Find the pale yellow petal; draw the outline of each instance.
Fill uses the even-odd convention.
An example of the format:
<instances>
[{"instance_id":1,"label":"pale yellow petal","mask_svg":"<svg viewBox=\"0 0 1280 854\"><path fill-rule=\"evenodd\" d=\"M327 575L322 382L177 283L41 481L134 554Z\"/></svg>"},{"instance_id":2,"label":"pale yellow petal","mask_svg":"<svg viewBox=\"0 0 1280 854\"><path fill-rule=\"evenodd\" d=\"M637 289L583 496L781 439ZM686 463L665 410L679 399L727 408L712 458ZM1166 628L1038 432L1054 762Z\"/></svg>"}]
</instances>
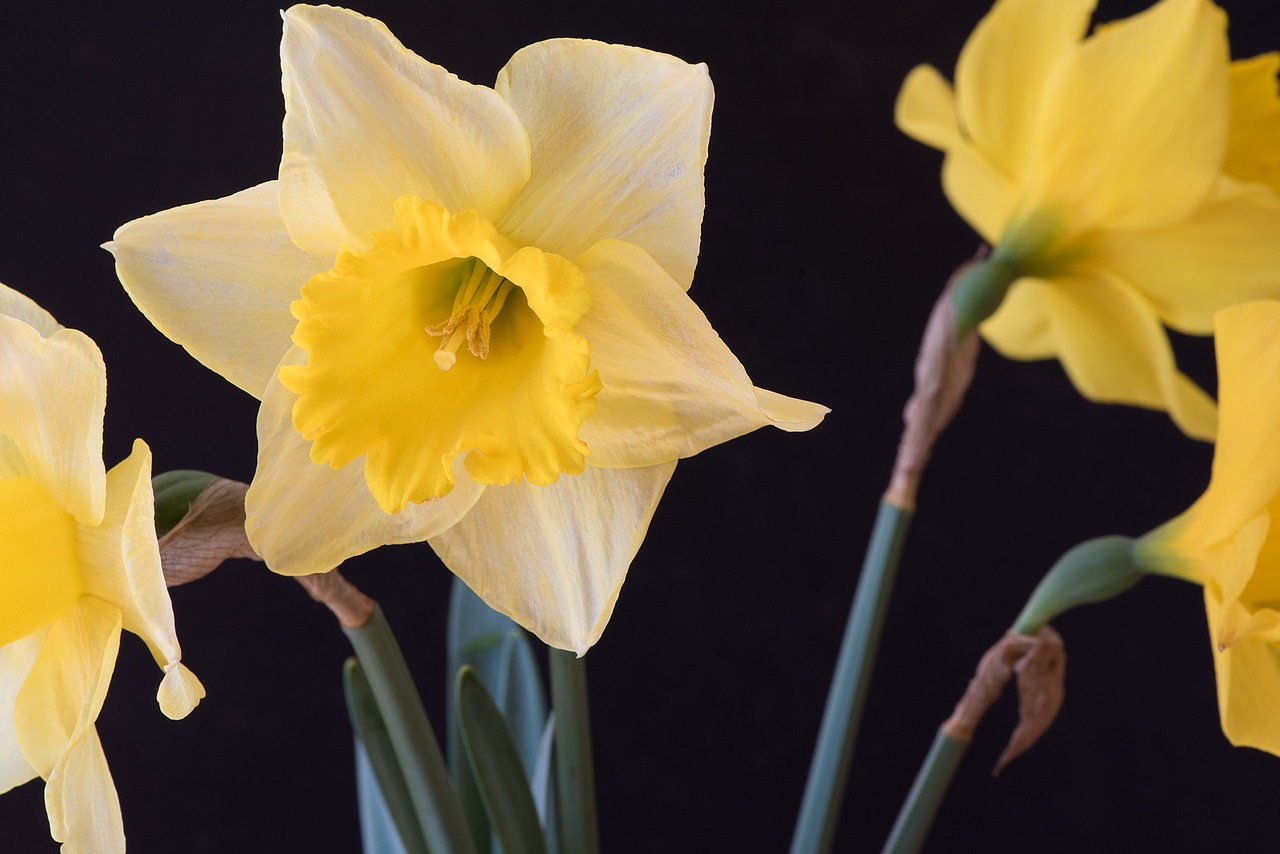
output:
<instances>
[{"instance_id":1,"label":"pale yellow petal","mask_svg":"<svg viewBox=\"0 0 1280 854\"><path fill-rule=\"evenodd\" d=\"M642 250L621 241L601 241L575 260L592 286L592 307L576 327L591 345L592 367L598 370L603 389L597 396L597 409L583 424L580 434L590 448L589 466L622 467L647 466L696 454L706 448L775 422L763 406L743 367L681 288ZM785 411L784 429L809 429L829 410L814 403L769 397L769 404Z\"/></svg>"},{"instance_id":2,"label":"pale yellow petal","mask_svg":"<svg viewBox=\"0 0 1280 854\"><path fill-rule=\"evenodd\" d=\"M1036 124L1043 110L1052 107L1044 93L1046 82L1057 65L1069 55L1086 31L1095 0L1000 0L977 26L961 51L956 70L956 95L961 124L972 145L1015 181L1025 177L1028 152Z\"/></svg>"},{"instance_id":3,"label":"pale yellow petal","mask_svg":"<svg viewBox=\"0 0 1280 854\"><path fill-rule=\"evenodd\" d=\"M529 177L529 143L514 112L490 89L470 84L406 49L381 22L344 9L325 6L294 6L287 11L281 48L285 100L284 151L280 169L282 213L296 244L310 250L335 254L342 243L362 244L369 230L390 227L394 200L412 194L454 212L474 209L491 222L501 215Z\"/></svg>"},{"instance_id":4,"label":"pale yellow petal","mask_svg":"<svg viewBox=\"0 0 1280 854\"><path fill-rule=\"evenodd\" d=\"M119 800L96 729L89 725L69 746L67 751L49 776L45 791L45 802L53 838L63 843L62 854L124 854L125 840Z\"/></svg>"},{"instance_id":5,"label":"pale yellow petal","mask_svg":"<svg viewBox=\"0 0 1280 854\"><path fill-rule=\"evenodd\" d=\"M1207 0L1163 0L1143 12L1102 29L1059 60L1042 91L1044 106L1027 162L1027 209L1057 209L1074 234L1096 227L1119 229L1157 228L1182 220L1204 201L1218 177L1227 140L1230 106L1225 15Z\"/></svg>"},{"instance_id":6,"label":"pale yellow petal","mask_svg":"<svg viewBox=\"0 0 1280 854\"><path fill-rule=\"evenodd\" d=\"M157 702L166 717L176 720L186 717L206 695L206 691L197 677L182 662L172 662L165 665L165 674L157 693Z\"/></svg>"},{"instance_id":7,"label":"pale yellow petal","mask_svg":"<svg viewBox=\"0 0 1280 854\"><path fill-rule=\"evenodd\" d=\"M295 396L275 380L269 386L258 416L259 465L246 497L246 529L251 544L273 571L290 576L329 571L346 559L386 544L420 542L445 530L469 511L485 488L466 476L463 453L455 457L455 486L444 498L408 506L399 513L389 514L380 509L365 483L363 458L357 458L338 470L311 462L309 446L293 428L291 412ZM287 364L301 364L306 353L295 347L286 358Z\"/></svg>"},{"instance_id":8,"label":"pale yellow petal","mask_svg":"<svg viewBox=\"0 0 1280 854\"><path fill-rule=\"evenodd\" d=\"M79 527L77 532L78 546L87 593L112 604L121 611L124 628L142 638L157 662L166 672L166 681L182 656L174 625L174 617L161 566L154 524L154 497L151 482L151 452L144 442L135 439L132 455L108 471L106 512L100 526L93 528ZM183 711L183 716L194 707L194 703Z\"/></svg>"},{"instance_id":9,"label":"pale yellow petal","mask_svg":"<svg viewBox=\"0 0 1280 854\"><path fill-rule=\"evenodd\" d=\"M1220 715L1223 731L1233 745L1254 747L1280 756L1280 715L1275 714L1280 705L1280 645L1257 639L1246 639L1224 649L1213 647ZM1207 614L1211 626L1218 622L1220 606L1210 589L1206 587L1205 596Z\"/></svg>"},{"instance_id":10,"label":"pale yellow petal","mask_svg":"<svg viewBox=\"0 0 1280 854\"><path fill-rule=\"evenodd\" d=\"M121 615L118 609L98 599L86 596L50 627L34 663L16 699L14 719L24 757L46 780L75 740L96 721L107 691L119 646Z\"/></svg>"},{"instance_id":11,"label":"pale yellow petal","mask_svg":"<svg viewBox=\"0 0 1280 854\"><path fill-rule=\"evenodd\" d=\"M1048 304L1048 291L1055 285L1044 280L1024 277L1015 281L997 312L979 327L983 338L1005 357L1022 360L1051 358L1057 353Z\"/></svg>"},{"instance_id":12,"label":"pale yellow petal","mask_svg":"<svg viewBox=\"0 0 1280 854\"><path fill-rule=\"evenodd\" d=\"M1052 355L1060 359L1071 381L1085 397L1096 402L1121 403L1168 411L1178 427L1194 438L1213 439L1217 413L1212 399L1176 369L1171 347L1151 305L1125 283L1073 273L1048 281L1026 278L1015 283L1004 305L982 329L983 334L1002 354L1014 358L1039 358Z\"/></svg>"},{"instance_id":13,"label":"pale yellow petal","mask_svg":"<svg viewBox=\"0 0 1280 854\"><path fill-rule=\"evenodd\" d=\"M1219 428L1210 486L1195 507L1193 534L1209 545L1231 535L1268 506L1280 490L1280 380L1280 301L1263 301L1232 307L1217 315L1215 340L1219 370Z\"/></svg>"},{"instance_id":14,"label":"pale yellow petal","mask_svg":"<svg viewBox=\"0 0 1280 854\"><path fill-rule=\"evenodd\" d=\"M714 91L705 65L692 65L662 53L586 40L560 39L535 44L518 51L499 75L495 89L511 105L529 134L534 174L498 226L511 237L572 259L600 239L619 238L644 248L684 289L689 287L697 259L704 202L703 179Z\"/></svg>"},{"instance_id":15,"label":"pale yellow petal","mask_svg":"<svg viewBox=\"0 0 1280 854\"><path fill-rule=\"evenodd\" d=\"M287 347L296 322L288 308L311 276L333 266L334 255L311 255L294 246L284 226L278 206L279 182L271 181L224 198L183 206L132 221L118 229L108 248L115 255L117 273L127 292L150 321L164 334L186 348L197 360L259 399Z\"/></svg>"},{"instance_id":16,"label":"pale yellow petal","mask_svg":"<svg viewBox=\"0 0 1280 854\"><path fill-rule=\"evenodd\" d=\"M96 524L102 517L105 486L105 468L102 462L102 433L107 379L100 351L88 337L75 330L61 329L47 338L22 321L0 315L0 438L7 437L3 464L7 474L28 474L41 484L56 503L84 524ZM15 471L17 453L26 472Z\"/></svg>"},{"instance_id":17,"label":"pale yellow petal","mask_svg":"<svg viewBox=\"0 0 1280 854\"><path fill-rule=\"evenodd\" d=\"M61 327L51 314L25 295L0 283L0 315L16 318L35 328L42 337L49 337Z\"/></svg>"},{"instance_id":18,"label":"pale yellow petal","mask_svg":"<svg viewBox=\"0 0 1280 854\"><path fill-rule=\"evenodd\" d=\"M47 628L0 647L0 794L40 776L23 755L15 722L15 703L17 695L32 667L47 634Z\"/></svg>"},{"instance_id":19,"label":"pale yellow petal","mask_svg":"<svg viewBox=\"0 0 1280 854\"><path fill-rule=\"evenodd\" d=\"M643 540L654 511L676 464L672 462L637 469L601 469L589 465L581 475L564 475L552 486L515 485L489 488L464 519L429 542L446 565L494 609L511 617L551 646L582 654L598 640L612 612L629 566Z\"/></svg>"},{"instance_id":20,"label":"pale yellow petal","mask_svg":"<svg viewBox=\"0 0 1280 854\"><path fill-rule=\"evenodd\" d=\"M895 104L895 124L902 131L917 140L940 150L947 151L962 143L954 96L951 85L932 65L918 65L906 76Z\"/></svg>"},{"instance_id":21,"label":"pale yellow petal","mask_svg":"<svg viewBox=\"0 0 1280 854\"><path fill-rule=\"evenodd\" d=\"M1194 334L1208 334L1212 329L1214 313L1230 305L1254 299L1280 299L1280 196L1266 186L1220 180L1210 200L1187 219L1166 228L1139 233L1104 232L1093 235L1088 246L1089 263L1113 271L1144 293L1167 325Z\"/></svg>"}]
</instances>

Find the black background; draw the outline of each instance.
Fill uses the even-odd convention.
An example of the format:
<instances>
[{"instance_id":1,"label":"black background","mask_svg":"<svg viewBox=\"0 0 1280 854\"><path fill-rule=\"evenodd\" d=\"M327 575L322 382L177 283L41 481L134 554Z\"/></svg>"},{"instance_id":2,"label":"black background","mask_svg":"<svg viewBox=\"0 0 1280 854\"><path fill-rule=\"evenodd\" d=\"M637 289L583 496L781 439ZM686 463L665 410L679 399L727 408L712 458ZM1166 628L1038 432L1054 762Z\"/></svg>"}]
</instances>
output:
<instances>
[{"instance_id":1,"label":"black background","mask_svg":"<svg viewBox=\"0 0 1280 854\"><path fill-rule=\"evenodd\" d=\"M692 294L759 385L832 406L827 422L807 435L761 430L680 464L601 641L588 655L602 841L606 852L785 851L869 527L893 458L916 345L931 303L953 267L976 249L978 239L945 203L937 180L940 156L894 130L891 108L902 78L919 61L950 71L964 38L988 7L984 0L921 0L718 4L684 0L618 4L574 2L369 2L359 10L382 19L409 48L475 82L489 83L517 47L550 36L578 36L634 44L709 63L716 93L702 250ZM151 443L157 469L202 468L247 481L254 468L256 402L195 362L135 312L100 245L121 222L180 204L225 195L275 176L280 151L279 18L275 3L24 4L0 29L0 277L100 343L110 376L105 449L109 466L125 456L135 435ZM1212 448L1183 437L1162 414L1085 403L1055 363L1012 363L984 349L966 407L939 445L921 494L850 779L837 851L877 850L939 722L949 713L981 652L1005 630L1041 573L1066 548L1093 535L1142 533L1185 509L1206 485ZM988 773L1015 718L1012 697L989 714L939 818L928 851L1261 850L1270 846L1280 759L1228 745L1218 726L1211 659L1199 589L1157 578L1117 600L1060 618L1070 658L1065 709L1043 742L994 781ZM138 640L128 635L98 728L121 796L131 852L357 851L351 747L338 674L348 648L332 617L293 582L241 561L172 594L186 660L210 693L185 722L165 720L152 699L161 675ZM434 721L442 722L444 620L450 577L425 544L385 548L345 564L344 572L383 604L404 645ZM0 850L52 852L39 781L0 797ZM1236 57L1280 46L1280 13L1264 1L1227 3ZM1177 340L1184 367L1212 390L1214 362L1207 340ZM1142 3L1102 0L1101 20L1134 12Z\"/></svg>"}]
</instances>

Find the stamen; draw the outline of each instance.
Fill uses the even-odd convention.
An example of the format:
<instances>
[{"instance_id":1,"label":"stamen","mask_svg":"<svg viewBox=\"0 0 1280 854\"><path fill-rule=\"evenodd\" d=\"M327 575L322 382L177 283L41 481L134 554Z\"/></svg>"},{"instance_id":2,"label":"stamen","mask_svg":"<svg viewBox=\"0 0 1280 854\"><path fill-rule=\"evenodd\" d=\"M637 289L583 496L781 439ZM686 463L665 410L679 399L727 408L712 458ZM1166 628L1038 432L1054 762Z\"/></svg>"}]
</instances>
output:
<instances>
[{"instance_id":1,"label":"stamen","mask_svg":"<svg viewBox=\"0 0 1280 854\"><path fill-rule=\"evenodd\" d=\"M465 286L459 288L450 317L443 323L424 328L428 335L444 339L433 358L440 370L450 370L457 361L457 352L465 339L469 353L481 359L486 359L490 352L491 324L501 310L514 285L476 259L474 268Z\"/></svg>"},{"instance_id":2,"label":"stamen","mask_svg":"<svg viewBox=\"0 0 1280 854\"><path fill-rule=\"evenodd\" d=\"M457 291L453 307L455 310L460 306L471 302L480 283L489 269L480 261L476 259L470 276L466 284Z\"/></svg>"}]
</instances>

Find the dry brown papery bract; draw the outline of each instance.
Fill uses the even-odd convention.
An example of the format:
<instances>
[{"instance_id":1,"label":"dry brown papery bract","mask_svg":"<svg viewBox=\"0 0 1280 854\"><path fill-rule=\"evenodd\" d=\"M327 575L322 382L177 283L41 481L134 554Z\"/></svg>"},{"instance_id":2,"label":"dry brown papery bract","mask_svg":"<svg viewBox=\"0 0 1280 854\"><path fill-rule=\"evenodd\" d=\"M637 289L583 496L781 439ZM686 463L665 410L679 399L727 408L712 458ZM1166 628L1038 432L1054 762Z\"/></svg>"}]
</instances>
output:
<instances>
[{"instance_id":1,"label":"dry brown papery bract","mask_svg":"<svg viewBox=\"0 0 1280 854\"><path fill-rule=\"evenodd\" d=\"M971 332L960 342L955 341L955 312L952 291L957 278L975 262L958 267L933 308L922 340L915 367L915 388L904 409L905 426L899 446L889 487L883 496L887 503L908 510L914 509L919 482L936 440L958 411L972 378L979 347L977 332Z\"/></svg>"},{"instance_id":2,"label":"dry brown papery bract","mask_svg":"<svg viewBox=\"0 0 1280 854\"><path fill-rule=\"evenodd\" d=\"M244 501L248 484L216 477L197 497L184 517L158 541L166 586L173 587L199 579L218 567L225 559L239 557L261 560L249 543L245 531L245 512Z\"/></svg>"},{"instance_id":3,"label":"dry brown papery bract","mask_svg":"<svg viewBox=\"0 0 1280 854\"><path fill-rule=\"evenodd\" d=\"M945 734L958 741L970 742L978 724L1013 676L1017 676L1019 700L1019 721L993 772L997 775L1010 762L1031 747L1050 727L1063 703L1066 658L1062 637L1047 624L1033 637L1009 632L984 655L962 698L942 728Z\"/></svg>"}]
</instances>

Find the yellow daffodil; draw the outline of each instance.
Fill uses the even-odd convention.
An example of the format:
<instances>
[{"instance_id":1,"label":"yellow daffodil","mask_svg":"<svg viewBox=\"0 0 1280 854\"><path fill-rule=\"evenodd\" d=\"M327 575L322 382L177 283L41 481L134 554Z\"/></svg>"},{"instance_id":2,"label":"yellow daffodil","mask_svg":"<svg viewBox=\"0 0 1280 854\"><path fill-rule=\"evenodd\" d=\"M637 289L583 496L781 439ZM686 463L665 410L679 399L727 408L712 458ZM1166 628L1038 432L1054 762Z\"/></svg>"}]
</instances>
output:
<instances>
[{"instance_id":1,"label":"yellow daffodil","mask_svg":"<svg viewBox=\"0 0 1280 854\"><path fill-rule=\"evenodd\" d=\"M1280 302L1266 301L1235 306L1220 313L1215 326L1220 380L1220 428L1210 483L1202 497L1187 512L1143 538L1137 550L1141 562L1152 571L1175 576L1203 585L1216 667L1221 719L1224 731L1233 744L1254 746L1280 756L1280 584L1280 438Z\"/></svg>"},{"instance_id":2,"label":"yellow daffodil","mask_svg":"<svg viewBox=\"0 0 1280 854\"><path fill-rule=\"evenodd\" d=\"M995 249L994 256L1010 268L1014 280L1000 309L980 328L985 339L1007 356L1021 359L1058 358L1083 396L1167 410L1180 428L1197 439L1214 437L1215 405L1203 391L1177 370L1164 325L1190 334L1209 334L1216 310L1245 300L1280 296L1280 106L1275 83L1280 54L1229 62L1225 14L1207 0L1163 0L1138 15L1101 27L1085 38L1094 0L999 0L971 35L958 60L954 91L934 68L920 65L908 75L897 103L896 122L908 134L946 152L942 183L953 206Z\"/></svg>"},{"instance_id":3,"label":"yellow daffodil","mask_svg":"<svg viewBox=\"0 0 1280 854\"><path fill-rule=\"evenodd\" d=\"M46 781L45 797L52 837L64 843L62 851L95 854L125 851L119 803L95 727L115 663L122 627L142 637L165 672L157 697L162 711L170 718L185 717L205 693L199 682L182 664L154 529L150 449L138 439L130 456L107 473L102 462L102 428L105 400L105 372L99 350L84 334L60 327L51 316L16 291L0 287L0 793L40 776Z\"/></svg>"},{"instance_id":4,"label":"yellow daffodil","mask_svg":"<svg viewBox=\"0 0 1280 854\"><path fill-rule=\"evenodd\" d=\"M706 68L646 50L579 40L552 40L523 48L500 73L494 89L472 85L408 51L376 20L331 7L295 6L286 12L282 50L286 118L279 178L231 196L167 211L124 225L111 243L121 281L151 322L208 366L260 400L258 468L247 498L249 540L275 571L288 574L317 573L381 544L428 540L447 565L489 603L555 646L583 652L598 639L676 460L766 424L801 431L818 424L827 409L756 388L687 294L698 252L712 92Z\"/></svg>"}]
</instances>

